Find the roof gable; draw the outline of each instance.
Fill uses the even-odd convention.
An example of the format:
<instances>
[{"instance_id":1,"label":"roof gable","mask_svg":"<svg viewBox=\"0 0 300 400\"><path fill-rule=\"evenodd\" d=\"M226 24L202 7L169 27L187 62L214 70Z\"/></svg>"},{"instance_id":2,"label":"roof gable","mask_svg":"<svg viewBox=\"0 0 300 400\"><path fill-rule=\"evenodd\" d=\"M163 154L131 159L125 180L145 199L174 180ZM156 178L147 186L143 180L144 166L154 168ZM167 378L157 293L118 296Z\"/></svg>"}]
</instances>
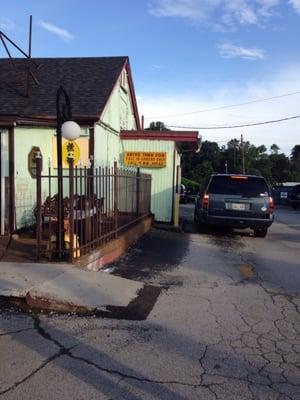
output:
<instances>
[{"instance_id":1,"label":"roof gable","mask_svg":"<svg viewBox=\"0 0 300 400\"><path fill-rule=\"evenodd\" d=\"M129 93L129 97L131 104L132 110L136 125L136 129L141 129L137 103L132 75L129 61L127 58L127 60L124 65L124 66L121 70L119 76L119 81L121 81L121 75L124 70L127 74L128 85ZM102 110L100 117L101 118L102 118L105 112L105 107L109 107L109 99L107 99L106 104ZM112 95L113 91L116 87L118 87L122 86L121 83L116 82L112 90L110 95ZM127 93L127 90L124 91Z\"/></svg>"},{"instance_id":2,"label":"roof gable","mask_svg":"<svg viewBox=\"0 0 300 400\"><path fill-rule=\"evenodd\" d=\"M18 82L17 74L12 67L9 59L0 59L0 116L8 116L42 118L47 118L51 119L56 118L56 92L59 86L62 85L70 97L71 101L73 117L74 119L84 117L98 120L123 68L128 62L128 57L99 57L95 58L39 58L33 59L39 66L38 70L33 68L35 76L40 84L37 86L32 82L30 89L30 95L27 99L25 95L26 89L26 69L28 64L25 59L13 59L22 77L22 83Z\"/></svg>"}]
</instances>

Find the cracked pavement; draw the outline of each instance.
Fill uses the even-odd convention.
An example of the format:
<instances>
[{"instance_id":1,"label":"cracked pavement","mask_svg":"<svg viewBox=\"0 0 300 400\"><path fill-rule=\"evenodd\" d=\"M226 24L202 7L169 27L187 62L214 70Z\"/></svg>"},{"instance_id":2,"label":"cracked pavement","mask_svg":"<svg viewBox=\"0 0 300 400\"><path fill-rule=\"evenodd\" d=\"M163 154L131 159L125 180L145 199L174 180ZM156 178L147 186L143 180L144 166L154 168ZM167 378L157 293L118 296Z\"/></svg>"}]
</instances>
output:
<instances>
[{"instance_id":1,"label":"cracked pavement","mask_svg":"<svg viewBox=\"0 0 300 400\"><path fill-rule=\"evenodd\" d=\"M154 229L137 243L122 259L111 267L111 273L163 287L162 291L146 321L133 321L57 315L29 314L3 308L0 314L0 399L97 399L110 400L163 399L181 400L185 399L300 400L300 249L293 244L300 242L300 212L284 209L277 211L277 222L273 224L266 239L253 238L248 232L230 234L215 232L199 235L191 221L192 205L186 205L182 208L186 216L185 233L173 233Z\"/></svg>"}]
</instances>

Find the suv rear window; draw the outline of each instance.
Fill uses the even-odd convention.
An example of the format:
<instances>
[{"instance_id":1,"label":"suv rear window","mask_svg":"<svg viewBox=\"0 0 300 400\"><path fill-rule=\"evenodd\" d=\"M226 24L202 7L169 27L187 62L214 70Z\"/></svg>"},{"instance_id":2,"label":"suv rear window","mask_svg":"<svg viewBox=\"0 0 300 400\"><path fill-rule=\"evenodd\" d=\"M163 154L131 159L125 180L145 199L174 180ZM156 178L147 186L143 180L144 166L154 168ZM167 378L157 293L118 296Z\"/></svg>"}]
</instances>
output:
<instances>
[{"instance_id":1,"label":"suv rear window","mask_svg":"<svg viewBox=\"0 0 300 400\"><path fill-rule=\"evenodd\" d=\"M213 194L221 194L236 195L244 197L260 197L261 194L269 195L269 190L267 184L263 178L255 177L243 177L243 179L239 178L234 178L230 176L213 176L208 188L207 192Z\"/></svg>"}]
</instances>

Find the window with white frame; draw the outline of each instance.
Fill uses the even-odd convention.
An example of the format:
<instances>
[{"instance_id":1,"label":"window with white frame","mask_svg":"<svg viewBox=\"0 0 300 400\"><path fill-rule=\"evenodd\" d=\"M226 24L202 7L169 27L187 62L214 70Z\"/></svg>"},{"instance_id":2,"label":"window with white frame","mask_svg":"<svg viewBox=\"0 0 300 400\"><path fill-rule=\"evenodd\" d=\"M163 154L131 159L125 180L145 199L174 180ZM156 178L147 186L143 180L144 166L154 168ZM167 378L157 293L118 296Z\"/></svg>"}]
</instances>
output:
<instances>
[{"instance_id":1,"label":"window with white frame","mask_svg":"<svg viewBox=\"0 0 300 400\"><path fill-rule=\"evenodd\" d=\"M126 90L126 82L127 80L126 71L127 70L123 69L121 75L120 83L122 88Z\"/></svg>"}]
</instances>

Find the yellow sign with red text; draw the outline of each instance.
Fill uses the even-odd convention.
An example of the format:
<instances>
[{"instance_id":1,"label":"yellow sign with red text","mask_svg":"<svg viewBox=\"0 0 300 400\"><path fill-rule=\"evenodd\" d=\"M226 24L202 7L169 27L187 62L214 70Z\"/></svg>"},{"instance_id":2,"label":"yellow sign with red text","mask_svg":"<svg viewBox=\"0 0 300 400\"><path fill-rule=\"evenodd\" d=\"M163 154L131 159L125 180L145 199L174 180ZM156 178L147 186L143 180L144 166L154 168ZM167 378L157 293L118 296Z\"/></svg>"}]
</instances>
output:
<instances>
[{"instance_id":1,"label":"yellow sign with red text","mask_svg":"<svg viewBox=\"0 0 300 400\"><path fill-rule=\"evenodd\" d=\"M124 164L127 166L137 167L152 168L161 168L166 167L166 152L153 152L133 151L126 151L124 154Z\"/></svg>"}]
</instances>

